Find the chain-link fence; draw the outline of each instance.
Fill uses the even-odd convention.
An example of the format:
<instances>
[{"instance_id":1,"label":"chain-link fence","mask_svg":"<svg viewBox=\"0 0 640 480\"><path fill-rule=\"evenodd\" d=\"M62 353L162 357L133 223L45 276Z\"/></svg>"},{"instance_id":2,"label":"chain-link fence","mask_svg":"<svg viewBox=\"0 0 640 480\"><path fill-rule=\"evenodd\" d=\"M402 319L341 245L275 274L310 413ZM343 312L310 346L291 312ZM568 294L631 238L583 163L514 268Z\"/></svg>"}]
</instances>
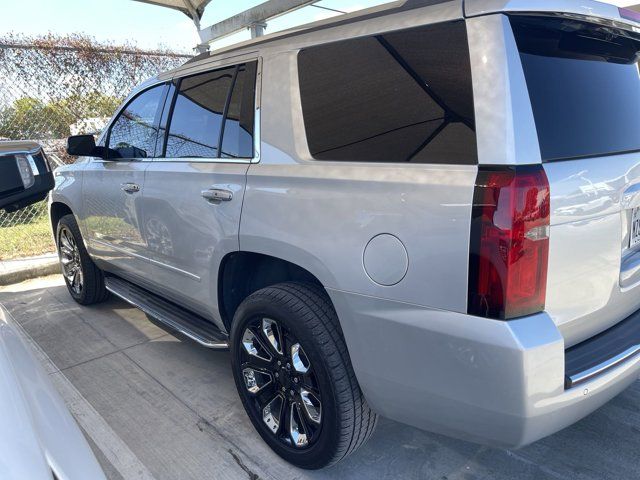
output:
<instances>
[{"instance_id":1,"label":"chain-link fence","mask_svg":"<svg viewBox=\"0 0 640 480\"><path fill-rule=\"evenodd\" d=\"M168 70L185 62L191 56L166 50L146 51L128 45L120 46L102 43L82 35L29 37L16 35L0 36L0 140L34 140L40 143L54 165L74 161L65 152L66 136L100 131L118 106L136 84L160 72ZM29 244L42 244L42 249L49 250L53 248L48 231L46 240L34 238L46 222L46 204L40 203L11 214L0 212L0 260L37 253L40 247L30 249ZM15 245L9 249L2 246Z\"/></svg>"}]
</instances>

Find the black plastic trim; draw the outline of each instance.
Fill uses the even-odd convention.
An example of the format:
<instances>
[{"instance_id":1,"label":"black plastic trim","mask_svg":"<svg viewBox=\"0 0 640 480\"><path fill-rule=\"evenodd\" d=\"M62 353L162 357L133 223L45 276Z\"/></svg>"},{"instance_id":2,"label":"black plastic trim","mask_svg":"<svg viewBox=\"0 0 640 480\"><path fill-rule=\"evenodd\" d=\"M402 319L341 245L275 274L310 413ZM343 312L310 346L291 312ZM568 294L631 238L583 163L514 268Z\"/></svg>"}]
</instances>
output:
<instances>
[{"instance_id":1,"label":"black plastic trim","mask_svg":"<svg viewBox=\"0 0 640 480\"><path fill-rule=\"evenodd\" d=\"M640 309L614 326L601 333L565 350L565 388L570 388L595 377L636 356L640 351Z\"/></svg>"}]
</instances>

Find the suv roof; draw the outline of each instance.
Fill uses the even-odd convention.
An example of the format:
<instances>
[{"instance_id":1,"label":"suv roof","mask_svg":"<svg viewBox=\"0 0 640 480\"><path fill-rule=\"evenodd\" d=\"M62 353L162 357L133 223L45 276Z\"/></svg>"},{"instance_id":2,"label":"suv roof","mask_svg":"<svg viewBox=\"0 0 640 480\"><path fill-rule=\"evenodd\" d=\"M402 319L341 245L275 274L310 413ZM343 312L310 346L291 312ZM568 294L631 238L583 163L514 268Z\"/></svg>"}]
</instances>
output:
<instances>
[{"instance_id":1,"label":"suv roof","mask_svg":"<svg viewBox=\"0 0 640 480\"><path fill-rule=\"evenodd\" d=\"M200 54L190 59L182 65L170 71L161 73L158 77L151 78L134 90L138 91L159 79L166 79L196 65L254 52L266 44L277 41L310 33L412 10L447 3L459 8L460 14L466 18L502 12L515 14L538 12L542 14L564 13L584 17L597 18L600 23L627 30L638 32L638 23L631 19L623 16L618 6L593 0L564 0L553 2L541 2L537 0L398 0L362 10L298 26L234 44L223 48Z\"/></svg>"}]
</instances>

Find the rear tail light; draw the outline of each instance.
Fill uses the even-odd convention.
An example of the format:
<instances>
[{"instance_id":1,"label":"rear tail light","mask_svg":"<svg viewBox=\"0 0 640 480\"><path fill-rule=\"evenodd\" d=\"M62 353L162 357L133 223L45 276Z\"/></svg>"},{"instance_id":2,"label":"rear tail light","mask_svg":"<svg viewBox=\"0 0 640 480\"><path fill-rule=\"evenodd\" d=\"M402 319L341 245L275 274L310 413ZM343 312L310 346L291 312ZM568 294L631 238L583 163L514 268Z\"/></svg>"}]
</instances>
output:
<instances>
[{"instance_id":1,"label":"rear tail light","mask_svg":"<svg viewBox=\"0 0 640 480\"><path fill-rule=\"evenodd\" d=\"M469 266L468 314L497 319L509 319L542 311L545 303L549 241L550 196L548 180L542 165L511 167L480 167L476 182L472 215Z\"/></svg>"}]
</instances>

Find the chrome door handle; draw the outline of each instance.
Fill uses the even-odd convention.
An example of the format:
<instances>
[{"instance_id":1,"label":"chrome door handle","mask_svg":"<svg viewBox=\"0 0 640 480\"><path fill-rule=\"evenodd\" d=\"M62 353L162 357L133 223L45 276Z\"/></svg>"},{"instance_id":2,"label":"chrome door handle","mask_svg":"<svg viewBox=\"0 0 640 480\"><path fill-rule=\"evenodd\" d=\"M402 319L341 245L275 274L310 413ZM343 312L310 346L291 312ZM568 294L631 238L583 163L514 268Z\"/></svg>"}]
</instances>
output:
<instances>
[{"instance_id":1,"label":"chrome door handle","mask_svg":"<svg viewBox=\"0 0 640 480\"><path fill-rule=\"evenodd\" d=\"M132 183L121 183L121 188L124 192L129 193L135 193L140 191L140 187L138 184Z\"/></svg>"},{"instance_id":2,"label":"chrome door handle","mask_svg":"<svg viewBox=\"0 0 640 480\"><path fill-rule=\"evenodd\" d=\"M233 197L233 192L229 190L225 189L217 188L212 188L201 191L201 196L209 202L215 204L225 201L231 201Z\"/></svg>"}]
</instances>

